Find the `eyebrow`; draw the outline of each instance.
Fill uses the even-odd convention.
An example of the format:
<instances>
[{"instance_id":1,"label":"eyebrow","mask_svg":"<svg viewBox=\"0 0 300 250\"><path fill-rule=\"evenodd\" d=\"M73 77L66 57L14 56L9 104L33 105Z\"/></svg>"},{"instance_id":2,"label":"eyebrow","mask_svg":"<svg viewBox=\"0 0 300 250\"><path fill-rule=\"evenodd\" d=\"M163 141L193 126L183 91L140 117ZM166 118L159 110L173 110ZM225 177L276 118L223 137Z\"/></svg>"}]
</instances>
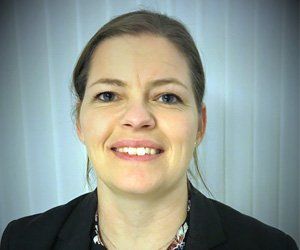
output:
<instances>
[{"instance_id":1,"label":"eyebrow","mask_svg":"<svg viewBox=\"0 0 300 250\"><path fill-rule=\"evenodd\" d=\"M163 79L159 79L153 80L149 82L152 87L156 87L165 85L170 84L175 84L181 86L186 89L188 89L187 86L177 79L175 78L161 78ZM127 87L128 85L127 83L121 80L112 78L100 78L91 84L89 87L91 87L97 84L104 84L113 85L121 87Z\"/></svg>"}]
</instances>

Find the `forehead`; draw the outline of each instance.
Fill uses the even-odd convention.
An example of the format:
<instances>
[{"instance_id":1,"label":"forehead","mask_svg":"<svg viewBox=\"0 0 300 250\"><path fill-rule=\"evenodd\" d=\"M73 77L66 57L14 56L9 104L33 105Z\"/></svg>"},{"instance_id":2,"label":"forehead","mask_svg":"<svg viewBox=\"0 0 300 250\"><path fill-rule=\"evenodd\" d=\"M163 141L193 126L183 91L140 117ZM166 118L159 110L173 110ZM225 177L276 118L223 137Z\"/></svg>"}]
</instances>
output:
<instances>
[{"instance_id":1,"label":"forehead","mask_svg":"<svg viewBox=\"0 0 300 250\"><path fill-rule=\"evenodd\" d=\"M190 83L189 69L186 59L178 49L169 41L165 38L153 35L144 34L138 36L124 35L111 38L104 40L96 49L92 57L88 79L88 85L100 78L114 78L124 80L128 82L138 80L141 82L145 82L153 80L157 78L175 78L184 83L189 87Z\"/></svg>"}]
</instances>

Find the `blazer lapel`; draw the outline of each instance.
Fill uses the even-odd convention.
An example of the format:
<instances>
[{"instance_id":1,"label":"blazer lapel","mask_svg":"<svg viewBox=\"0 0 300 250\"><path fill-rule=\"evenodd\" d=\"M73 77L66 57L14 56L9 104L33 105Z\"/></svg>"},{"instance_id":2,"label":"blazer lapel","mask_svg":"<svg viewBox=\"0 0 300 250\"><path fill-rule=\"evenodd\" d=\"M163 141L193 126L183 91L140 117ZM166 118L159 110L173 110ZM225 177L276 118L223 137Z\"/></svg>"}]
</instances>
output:
<instances>
[{"instance_id":1,"label":"blazer lapel","mask_svg":"<svg viewBox=\"0 0 300 250\"><path fill-rule=\"evenodd\" d=\"M86 196L74 210L67 219L61 230L59 234L59 238L57 242L54 247L55 250L61 249L68 250L73 250L75 249L80 250L84 250L89 249L91 241L90 234L93 225L95 212L97 207L97 188L95 191Z\"/></svg>"},{"instance_id":2,"label":"blazer lapel","mask_svg":"<svg viewBox=\"0 0 300 250\"><path fill-rule=\"evenodd\" d=\"M191 200L190 221L190 225L186 245L186 249L191 250L203 250L212 248L220 244L226 240L226 238L222 228L221 221L217 211L212 201L207 198L191 185Z\"/></svg>"}]
</instances>

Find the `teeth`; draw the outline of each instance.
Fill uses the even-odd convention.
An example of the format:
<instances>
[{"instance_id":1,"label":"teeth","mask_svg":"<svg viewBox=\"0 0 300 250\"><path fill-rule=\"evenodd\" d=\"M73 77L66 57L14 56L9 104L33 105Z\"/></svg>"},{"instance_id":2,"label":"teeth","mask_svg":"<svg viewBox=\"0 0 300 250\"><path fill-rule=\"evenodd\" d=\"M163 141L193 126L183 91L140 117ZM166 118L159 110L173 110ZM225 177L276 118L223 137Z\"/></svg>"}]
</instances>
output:
<instances>
[{"instance_id":1,"label":"teeth","mask_svg":"<svg viewBox=\"0 0 300 250\"><path fill-rule=\"evenodd\" d=\"M156 150L154 149L150 149L150 154L156 154Z\"/></svg>"},{"instance_id":2,"label":"teeth","mask_svg":"<svg viewBox=\"0 0 300 250\"><path fill-rule=\"evenodd\" d=\"M159 152L159 150L151 148L147 148L141 147L137 148L127 147L122 147L120 148L116 148L116 151L124 153L128 153L130 155L137 155L142 156L146 154L152 154L150 155L158 154Z\"/></svg>"},{"instance_id":3,"label":"teeth","mask_svg":"<svg viewBox=\"0 0 300 250\"><path fill-rule=\"evenodd\" d=\"M146 153L146 149L144 148L137 148L136 150L136 154L139 155L145 155Z\"/></svg>"}]
</instances>

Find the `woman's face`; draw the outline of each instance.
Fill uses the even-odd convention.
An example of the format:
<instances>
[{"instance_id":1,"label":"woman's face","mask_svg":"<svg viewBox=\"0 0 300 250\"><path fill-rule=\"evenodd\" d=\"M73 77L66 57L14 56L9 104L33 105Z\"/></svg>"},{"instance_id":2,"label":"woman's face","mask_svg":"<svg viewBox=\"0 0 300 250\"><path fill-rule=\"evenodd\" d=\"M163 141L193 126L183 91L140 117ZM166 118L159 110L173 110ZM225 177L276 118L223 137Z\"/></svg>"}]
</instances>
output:
<instances>
[{"instance_id":1,"label":"woman's face","mask_svg":"<svg viewBox=\"0 0 300 250\"><path fill-rule=\"evenodd\" d=\"M97 174L98 180L111 189L132 194L143 194L165 190L185 182L187 168L191 159L196 139L201 140L205 129L205 106L201 107L203 114L199 117L194 97L188 67L186 60L170 42L164 38L151 35L130 36L126 35L108 39L101 43L95 51L91 64L84 98L81 107L77 125L78 136L87 148L88 154Z\"/></svg>"}]
</instances>

